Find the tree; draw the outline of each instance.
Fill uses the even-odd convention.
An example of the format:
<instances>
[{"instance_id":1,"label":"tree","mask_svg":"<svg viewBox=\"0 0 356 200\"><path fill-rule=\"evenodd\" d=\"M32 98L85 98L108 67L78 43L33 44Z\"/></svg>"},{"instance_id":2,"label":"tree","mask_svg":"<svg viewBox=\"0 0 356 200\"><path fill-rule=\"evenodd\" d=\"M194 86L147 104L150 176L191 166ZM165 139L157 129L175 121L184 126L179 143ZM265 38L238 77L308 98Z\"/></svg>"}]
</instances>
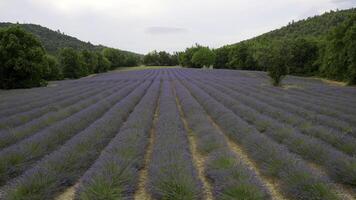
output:
<instances>
[{"instance_id":1,"label":"tree","mask_svg":"<svg viewBox=\"0 0 356 200\"><path fill-rule=\"evenodd\" d=\"M231 68L236 69L252 70L256 70L257 68L257 63L253 57L247 44L243 43L241 43L231 48L229 55L229 64Z\"/></svg>"},{"instance_id":2,"label":"tree","mask_svg":"<svg viewBox=\"0 0 356 200\"><path fill-rule=\"evenodd\" d=\"M36 87L45 84L43 77L45 70L44 60L45 52L39 40L33 35L25 31L21 28L17 26L13 26L5 29L0 29L0 88L4 89Z\"/></svg>"},{"instance_id":3,"label":"tree","mask_svg":"<svg viewBox=\"0 0 356 200\"><path fill-rule=\"evenodd\" d=\"M143 61L146 66L158 66L160 65L159 60L160 60L159 57L159 53L158 55L157 51L153 51L149 53L144 56Z\"/></svg>"},{"instance_id":4,"label":"tree","mask_svg":"<svg viewBox=\"0 0 356 200\"><path fill-rule=\"evenodd\" d=\"M104 56L100 53L98 52L96 53L98 60L98 64L96 68L94 70L95 73L100 73L105 72L109 70L111 65L110 61Z\"/></svg>"},{"instance_id":5,"label":"tree","mask_svg":"<svg viewBox=\"0 0 356 200\"><path fill-rule=\"evenodd\" d=\"M346 81L350 84L355 84L355 71L356 59L355 50L356 38L355 34L356 20L356 13L350 19L341 24L334 29L330 32L327 39L329 41L327 42L322 64L320 71L323 76L334 79L339 80Z\"/></svg>"},{"instance_id":6,"label":"tree","mask_svg":"<svg viewBox=\"0 0 356 200\"><path fill-rule=\"evenodd\" d=\"M84 50L80 52L83 59L83 63L84 65L83 67L87 70L88 74L90 74L94 73L94 69L97 68L98 62L97 54L94 52L88 50Z\"/></svg>"},{"instance_id":7,"label":"tree","mask_svg":"<svg viewBox=\"0 0 356 200\"><path fill-rule=\"evenodd\" d=\"M177 65L178 61L177 60L177 54L171 55L171 54L164 51L156 52L158 51L152 51L144 56L143 61L145 65L150 66L170 66Z\"/></svg>"},{"instance_id":8,"label":"tree","mask_svg":"<svg viewBox=\"0 0 356 200\"><path fill-rule=\"evenodd\" d=\"M111 65L111 69L113 69L124 66L125 56L121 51L116 49L110 48L105 48L104 50L103 48L102 54L110 61Z\"/></svg>"},{"instance_id":9,"label":"tree","mask_svg":"<svg viewBox=\"0 0 356 200\"><path fill-rule=\"evenodd\" d=\"M198 68L201 66L198 66L194 63L192 61L193 56L196 52L202 48L204 48L201 45L197 44L196 45L186 49L184 52L180 52L179 55L179 64L185 67Z\"/></svg>"},{"instance_id":10,"label":"tree","mask_svg":"<svg viewBox=\"0 0 356 200\"><path fill-rule=\"evenodd\" d=\"M222 69L223 68L227 68L229 67L228 62L229 64L229 57L230 49L226 46L213 50L216 55L215 63L214 64L214 68Z\"/></svg>"},{"instance_id":11,"label":"tree","mask_svg":"<svg viewBox=\"0 0 356 200\"><path fill-rule=\"evenodd\" d=\"M171 64L171 55L168 53L164 51L160 51L158 54L159 58L159 65L162 66L170 66Z\"/></svg>"},{"instance_id":12,"label":"tree","mask_svg":"<svg viewBox=\"0 0 356 200\"><path fill-rule=\"evenodd\" d=\"M195 66L204 67L208 67L214 64L216 55L215 55L213 51L212 51L207 47L203 47L194 53L194 54L192 58L192 63L196 64L195 65Z\"/></svg>"},{"instance_id":13,"label":"tree","mask_svg":"<svg viewBox=\"0 0 356 200\"><path fill-rule=\"evenodd\" d=\"M289 62L290 67L289 68L289 72L290 74L301 75L312 75L316 74L318 70L318 66L316 63L317 60L319 55L318 54L319 49L316 42L309 39L303 38L298 38L288 42L287 44L290 48L291 58Z\"/></svg>"},{"instance_id":14,"label":"tree","mask_svg":"<svg viewBox=\"0 0 356 200\"><path fill-rule=\"evenodd\" d=\"M281 84L282 79L288 74L288 63L290 59L290 53L287 45L285 45L285 42L281 41L283 42L277 42L271 45L271 49L267 52L265 52L266 59L268 64L268 74L270 77L274 86L280 86Z\"/></svg>"},{"instance_id":15,"label":"tree","mask_svg":"<svg viewBox=\"0 0 356 200\"><path fill-rule=\"evenodd\" d=\"M140 59L138 56L136 56L128 54L128 55L125 56L125 60L124 65L125 66L131 67L139 65Z\"/></svg>"},{"instance_id":16,"label":"tree","mask_svg":"<svg viewBox=\"0 0 356 200\"><path fill-rule=\"evenodd\" d=\"M65 48L60 51L60 56L59 54L60 59L60 63L63 69L63 74L65 78L79 78L87 75L88 74L87 70L84 65L82 58L79 53L75 50L71 48Z\"/></svg>"},{"instance_id":17,"label":"tree","mask_svg":"<svg viewBox=\"0 0 356 200\"><path fill-rule=\"evenodd\" d=\"M346 50L348 58L348 66L347 81L349 85L356 85L356 23L351 27L350 27L346 34L345 40L348 45L347 44Z\"/></svg>"},{"instance_id":18,"label":"tree","mask_svg":"<svg viewBox=\"0 0 356 200\"><path fill-rule=\"evenodd\" d=\"M60 80L64 77L63 76L62 72L59 66L59 64L57 60L54 56L48 55L46 55L45 58L45 63L46 69L44 75L44 79L47 80Z\"/></svg>"}]
</instances>

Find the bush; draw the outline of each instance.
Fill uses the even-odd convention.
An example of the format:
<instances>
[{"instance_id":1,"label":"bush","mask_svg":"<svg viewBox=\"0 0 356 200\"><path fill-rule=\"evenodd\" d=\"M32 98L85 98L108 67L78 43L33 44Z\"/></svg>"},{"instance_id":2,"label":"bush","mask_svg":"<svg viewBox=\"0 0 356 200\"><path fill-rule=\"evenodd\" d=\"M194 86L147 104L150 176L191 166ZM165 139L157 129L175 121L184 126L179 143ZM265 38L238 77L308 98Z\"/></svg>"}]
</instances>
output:
<instances>
[{"instance_id":1,"label":"bush","mask_svg":"<svg viewBox=\"0 0 356 200\"><path fill-rule=\"evenodd\" d=\"M21 88L27 88L40 86L45 84L43 77L45 69L44 60L45 52L39 40L33 35L25 31L21 28L17 26L13 26L5 29L0 29L0 88L4 89Z\"/></svg>"}]
</instances>

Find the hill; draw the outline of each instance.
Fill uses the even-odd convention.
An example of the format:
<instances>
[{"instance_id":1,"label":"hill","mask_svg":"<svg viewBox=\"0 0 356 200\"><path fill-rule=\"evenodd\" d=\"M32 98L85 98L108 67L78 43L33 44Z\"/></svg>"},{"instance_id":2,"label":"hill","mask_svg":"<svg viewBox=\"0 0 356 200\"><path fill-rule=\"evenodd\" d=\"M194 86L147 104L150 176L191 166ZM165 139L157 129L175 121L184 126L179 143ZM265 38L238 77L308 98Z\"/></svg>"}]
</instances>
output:
<instances>
[{"instance_id":1,"label":"hill","mask_svg":"<svg viewBox=\"0 0 356 200\"><path fill-rule=\"evenodd\" d=\"M88 50L92 51L101 50L106 47L102 45L94 45L89 42L85 42L80 40L76 38L65 34L59 31L60 30L55 31L40 25L32 24L19 24L9 23L5 22L7 23L0 23L0 28L4 28L13 25L17 25L23 28L27 31L37 36L43 45L47 52L53 55L55 55L61 48L70 47L76 50ZM130 54L131 53L136 55L140 55L132 52L124 51L122 51Z\"/></svg>"},{"instance_id":2,"label":"hill","mask_svg":"<svg viewBox=\"0 0 356 200\"><path fill-rule=\"evenodd\" d=\"M354 56L356 40L356 8L352 8L347 10L340 10L327 12L319 16L310 17L296 22L292 21L288 25L253 38L229 45L224 46L215 50L217 57L215 64L216 68L224 68L266 71L272 67L278 65L287 67L290 74L306 76L319 76L331 79L349 82L351 84L356 84L356 54Z\"/></svg>"},{"instance_id":3,"label":"hill","mask_svg":"<svg viewBox=\"0 0 356 200\"><path fill-rule=\"evenodd\" d=\"M330 31L347 20L356 13L356 8L350 8L352 9L332 11L324 13L324 14L311 17L296 22L292 21L287 25L278 29L269 32L245 41L253 42L264 39L265 40L274 39L293 38L304 37L325 38Z\"/></svg>"}]
</instances>

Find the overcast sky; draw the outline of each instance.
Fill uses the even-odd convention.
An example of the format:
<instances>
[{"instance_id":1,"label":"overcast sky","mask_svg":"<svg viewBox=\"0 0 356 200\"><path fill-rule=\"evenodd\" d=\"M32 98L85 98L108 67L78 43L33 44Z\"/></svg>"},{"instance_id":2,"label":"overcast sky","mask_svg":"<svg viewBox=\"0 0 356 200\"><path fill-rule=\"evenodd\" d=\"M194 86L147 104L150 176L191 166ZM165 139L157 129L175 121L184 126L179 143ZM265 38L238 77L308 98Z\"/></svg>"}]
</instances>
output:
<instances>
[{"instance_id":1,"label":"overcast sky","mask_svg":"<svg viewBox=\"0 0 356 200\"><path fill-rule=\"evenodd\" d=\"M332 9L342 9L356 7L356 0L0 0L0 21L5 22L35 23L56 30L60 30L65 33L85 41L140 53L146 53L153 50L165 50L171 52L181 50L196 43L212 47L216 47L241 41L282 26L293 20L301 19L328 11Z\"/></svg>"}]
</instances>

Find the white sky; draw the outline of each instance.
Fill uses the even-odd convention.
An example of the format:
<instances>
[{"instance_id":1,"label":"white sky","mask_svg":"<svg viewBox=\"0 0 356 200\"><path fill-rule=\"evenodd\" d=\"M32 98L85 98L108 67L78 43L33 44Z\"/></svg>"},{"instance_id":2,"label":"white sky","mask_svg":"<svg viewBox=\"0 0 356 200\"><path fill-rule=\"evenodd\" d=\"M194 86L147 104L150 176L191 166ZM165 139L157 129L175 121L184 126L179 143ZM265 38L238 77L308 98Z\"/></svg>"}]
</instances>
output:
<instances>
[{"instance_id":1,"label":"white sky","mask_svg":"<svg viewBox=\"0 0 356 200\"><path fill-rule=\"evenodd\" d=\"M165 50L171 52L181 50L196 43L213 47L218 47L244 40L285 25L289 22L322 13L331 9L342 9L356 7L356 0L179 0L45 0L0 0L0 21L5 22L35 23L56 30L60 30L81 40L140 53L146 53L153 50Z\"/></svg>"}]
</instances>

